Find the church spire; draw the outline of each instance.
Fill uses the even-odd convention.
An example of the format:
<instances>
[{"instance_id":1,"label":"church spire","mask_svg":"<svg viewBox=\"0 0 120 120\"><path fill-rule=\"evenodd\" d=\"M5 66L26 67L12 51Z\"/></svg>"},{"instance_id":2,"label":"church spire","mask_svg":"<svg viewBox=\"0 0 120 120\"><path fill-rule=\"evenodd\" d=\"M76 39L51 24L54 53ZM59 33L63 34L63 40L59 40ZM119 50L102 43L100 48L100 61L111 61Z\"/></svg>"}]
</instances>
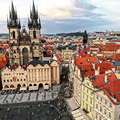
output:
<instances>
[{"instance_id":1,"label":"church spire","mask_svg":"<svg viewBox=\"0 0 120 120\"><path fill-rule=\"evenodd\" d=\"M41 28L41 23L39 19L38 18L38 11L36 10L34 1L33 0L32 10L30 10L30 19L28 19L28 25L29 29L34 28L36 28L40 30Z\"/></svg>"},{"instance_id":2,"label":"church spire","mask_svg":"<svg viewBox=\"0 0 120 120\"><path fill-rule=\"evenodd\" d=\"M83 34L83 43L84 45L88 43L88 35L86 29Z\"/></svg>"},{"instance_id":3,"label":"church spire","mask_svg":"<svg viewBox=\"0 0 120 120\"><path fill-rule=\"evenodd\" d=\"M11 10L9 12L9 18L7 22L7 23L8 28L20 28L20 27L19 24L20 26L20 21L18 21L17 12L14 7L13 1L11 4Z\"/></svg>"}]
</instances>

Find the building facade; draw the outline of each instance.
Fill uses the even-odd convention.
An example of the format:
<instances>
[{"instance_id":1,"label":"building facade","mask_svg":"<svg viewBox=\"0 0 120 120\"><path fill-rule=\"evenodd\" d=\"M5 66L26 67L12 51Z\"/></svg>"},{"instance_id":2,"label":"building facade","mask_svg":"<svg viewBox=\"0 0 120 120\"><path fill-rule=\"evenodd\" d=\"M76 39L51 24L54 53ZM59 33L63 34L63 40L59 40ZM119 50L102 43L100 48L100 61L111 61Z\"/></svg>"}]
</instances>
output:
<instances>
[{"instance_id":1,"label":"building facade","mask_svg":"<svg viewBox=\"0 0 120 120\"><path fill-rule=\"evenodd\" d=\"M41 23L40 19L38 15L38 12L35 7L34 3L33 1L33 6L31 11L30 12L30 18L28 18L28 31L27 31L24 26L21 30L21 24L17 14L17 12L14 7L13 2L11 9L9 13L9 19L7 21L7 25L9 32L9 43L10 47L9 54L9 64L12 65L16 64L20 65L24 65L29 63L28 62L35 58L42 59L43 54L41 42L40 38L41 32Z\"/></svg>"},{"instance_id":2,"label":"building facade","mask_svg":"<svg viewBox=\"0 0 120 120\"><path fill-rule=\"evenodd\" d=\"M91 120L120 120L120 99L119 90L120 92L119 86L120 82L119 81L119 73L113 72L113 70L106 71L105 74L100 74L100 69L99 66L97 70L95 70L95 76L97 76L92 78L86 77L85 77L83 82L81 79L82 77L80 73L79 74L80 69L79 68L75 69L74 76L74 97L76 100L79 106L84 110ZM99 83L101 87L100 88L96 85L99 85ZM95 79L98 79L96 82ZM75 68L77 67L76 65ZM77 75L78 77L75 76ZM96 84L93 83L95 82ZM100 77L97 77L98 76Z\"/></svg>"},{"instance_id":3,"label":"building facade","mask_svg":"<svg viewBox=\"0 0 120 120\"><path fill-rule=\"evenodd\" d=\"M27 68L23 68L19 66L19 67L15 69L11 69L6 67L6 68L2 70L2 76L1 74L2 80L3 91L4 90L13 90L17 89L26 90L26 89L33 90L41 88L50 87L53 85L59 84L60 82L60 75L59 64L55 61L50 62L50 61L43 62L39 61L38 62L32 61L30 65L27 66Z\"/></svg>"},{"instance_id":4,"label":"building facade","mask_svg":"<svg viewBox=\"0 0 120 120\"><path fill-rule=\"evenodd\" d=\"M62 50L63 61L64 60L65 62L69 62L72 58L74 53L74 51L67 48L68 49Z\"/></svg>"}]
</instances>

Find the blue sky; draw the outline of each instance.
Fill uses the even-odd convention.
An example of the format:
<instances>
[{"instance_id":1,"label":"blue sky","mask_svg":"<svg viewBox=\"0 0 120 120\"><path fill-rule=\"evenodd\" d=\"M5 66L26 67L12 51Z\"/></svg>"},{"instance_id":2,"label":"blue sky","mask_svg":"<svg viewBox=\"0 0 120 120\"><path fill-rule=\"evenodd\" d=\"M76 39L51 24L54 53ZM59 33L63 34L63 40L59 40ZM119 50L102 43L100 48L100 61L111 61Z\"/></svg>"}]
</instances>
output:
<instances>
[{"instance_id":1,"label":"blue sky","mask_svg":"<svg viewBox=\"0 0 120 120\"><path fill-rule=\"evenodd\" d=\"M96 31L115 30L120 30L120 23L119 25L120 17L120 13L119 8L120 4L120 0L34 0L36 5L36 9L37 8L39 12L39 16L41 17L42 27L42 33L52 33L69 32L80 31L84 31L85 29L89 31ZM18 15L21 19L22 23L22 25L27 25L27 17L28 19L30 9L32 5L32 2L33 0L13 0L16 10L17 8ZM9 11L11 3L11 0L0 0L0 32L2 33L7 32L6 21Z\"/></svg>"}]
</instances>

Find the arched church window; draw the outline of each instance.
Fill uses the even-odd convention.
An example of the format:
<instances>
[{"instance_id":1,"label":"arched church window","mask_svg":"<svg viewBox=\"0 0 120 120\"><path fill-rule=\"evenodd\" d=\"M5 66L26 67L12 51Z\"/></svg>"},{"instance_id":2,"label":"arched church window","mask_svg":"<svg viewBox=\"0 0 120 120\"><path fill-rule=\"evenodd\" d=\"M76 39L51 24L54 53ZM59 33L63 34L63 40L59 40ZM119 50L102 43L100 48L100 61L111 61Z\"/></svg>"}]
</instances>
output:
<instances>
[{"instance_id":1,"label":"arched church window","mask_svg":"<svg viewBox=\"0 0 120 120\"><path fill-rule=\"evenodd\" d=\"M23 48L22 52L23 58L23 63L24 65L28 63L29 59L29 55L28 50L27 48Z\"/></svg>"},{"instance_id":2,"label":"arched church window","mask_svg":"<svg viewBox=\"0 0 120 120\"><path fill-rule=\"evenodd\" d=\"M33 31L33 38L36 38L36 31Z\"/></svg>"},{"instance_id":3,"label":"arched church window","mask_svg":"<svg viewBox=\"0 0 120 120\"><path fill-rule=\"evenodd\" d=\"M14 40L16 36L15 35L15 31L13 31L13 38Z\"/></svg>"}]
</instances>

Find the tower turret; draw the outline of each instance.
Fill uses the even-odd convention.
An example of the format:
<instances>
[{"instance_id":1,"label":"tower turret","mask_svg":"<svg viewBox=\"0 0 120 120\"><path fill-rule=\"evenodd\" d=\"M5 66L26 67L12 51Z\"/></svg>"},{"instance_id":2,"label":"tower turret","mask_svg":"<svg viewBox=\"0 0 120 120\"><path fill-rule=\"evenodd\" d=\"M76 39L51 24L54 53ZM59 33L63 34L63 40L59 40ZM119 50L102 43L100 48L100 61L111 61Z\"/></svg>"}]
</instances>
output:
<instances>
[{"instance_id":1,"label":"tower turret","mask_svg":"<svg viewBox=\"0 0 120 120\"><path fill-rule=\"evenodd\" d=\"M34 0L33 3L32 10L30 10L30 18L28 20L28 26L30 35L32 39L37 39L39 37L41 28L41 23L40 19L38 15L38 12L35 7Z\"/></svg>"},{"instance_id":2,"label":"tower turret","mask_svg":"<svg viewBox=\"0 0 120 120\"><path fill-rule=\"evenodd\" d=\"M13 39L11 40L16 39L17 39L18 35L19 30L20 32L21 27L20 20L18 20L17 12L14 7L13 2L12 2L11 6L11 10L9 12L9 18L7 18L7 26L9 30L9 39Z\"/></svg>"},{"instance_id":3,"label":"tower turret","mask_svg":"<svg viewBox=\"0 0 120 120\"><path fill-rule=\"evenodd\" d=\"M88 42L88 35L86 29L83 34L83 45L86 45Z\"/></svg>"}]
</instances>

